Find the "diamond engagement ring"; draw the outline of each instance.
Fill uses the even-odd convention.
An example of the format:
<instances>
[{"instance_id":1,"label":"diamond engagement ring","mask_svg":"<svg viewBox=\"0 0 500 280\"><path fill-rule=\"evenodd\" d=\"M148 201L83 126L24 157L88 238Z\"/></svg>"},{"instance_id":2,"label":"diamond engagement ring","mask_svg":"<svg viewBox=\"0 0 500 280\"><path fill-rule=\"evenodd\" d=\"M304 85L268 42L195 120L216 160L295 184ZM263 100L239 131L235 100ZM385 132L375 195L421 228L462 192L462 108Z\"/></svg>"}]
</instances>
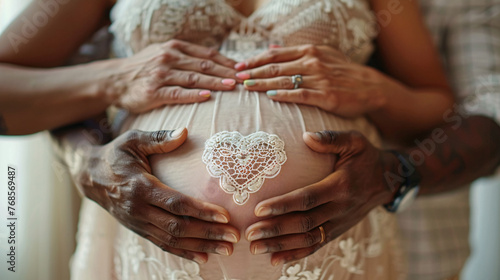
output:
<instances>
[{"instance_id":1,"label":"diamond engagement ring","mask_svg":"<svg viewBox=\"0 0 500 280\"><path fill-rule=\"evenodd\" d=\"M302 75L294 75L290 78L292 78L292 82L294 85L294 89L300 88L298 87L303 83L303 79Z\"/></svg>"}]
</instances>

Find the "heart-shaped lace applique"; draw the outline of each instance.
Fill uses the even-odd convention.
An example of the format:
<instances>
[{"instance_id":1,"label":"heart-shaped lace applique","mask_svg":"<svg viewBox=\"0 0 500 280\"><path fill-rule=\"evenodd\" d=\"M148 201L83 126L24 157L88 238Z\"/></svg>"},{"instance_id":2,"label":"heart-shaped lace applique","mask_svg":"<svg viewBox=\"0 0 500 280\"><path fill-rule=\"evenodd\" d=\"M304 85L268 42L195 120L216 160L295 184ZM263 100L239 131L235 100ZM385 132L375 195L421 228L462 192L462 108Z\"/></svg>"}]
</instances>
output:
<instances>
[{"instance_id":1,"label":"heart-shaped lace applique","mask_svg":"<svg viewBox=\"0 0 500 280\"><path fill-rule=\"evenodd\" d=\"M205 148L202 159L205 164L210 175L219 179L220 186L226 193L233 194L233 199L236 204L243 205L248 199L250 193L255 193L260 189L264 182L265 178L274 178L281 171L281 165L287 160L284 148L284 143L277 135L259 131L243 137L239 132L230 132L224 131L216 134L206 141Z\"/></svg>"}]
</instances>

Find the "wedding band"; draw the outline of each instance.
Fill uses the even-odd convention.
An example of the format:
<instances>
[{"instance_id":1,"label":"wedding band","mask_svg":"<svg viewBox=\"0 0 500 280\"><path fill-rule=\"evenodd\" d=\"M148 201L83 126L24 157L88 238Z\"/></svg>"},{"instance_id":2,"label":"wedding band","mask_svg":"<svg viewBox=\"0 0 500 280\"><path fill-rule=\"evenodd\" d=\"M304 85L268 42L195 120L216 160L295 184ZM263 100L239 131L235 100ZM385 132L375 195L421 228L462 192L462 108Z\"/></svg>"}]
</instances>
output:
<instances>
[{"instance_id":1,"label":"wedding band","mask_svg":"<svg viewBox=\"0 0 500 280\"><path fill-rule=\"evenodd\" d=\"M298 87L303 83L303 79L302 75L294 75L290 78L292 78L292 82L294 85L294 89L300 88Z\"/></svg>"},{"instance_id":2,"label":"wedding band","mask_svg":"<svg viewBox=\"0 0 500 280\"><path fill-rule=\"evenodd\" d=\"M319 226L320 233L321 235L321 239L320 244L321 244L325 241L326 237L326 236L323 226Z\"/></svg>"}]
</instances>

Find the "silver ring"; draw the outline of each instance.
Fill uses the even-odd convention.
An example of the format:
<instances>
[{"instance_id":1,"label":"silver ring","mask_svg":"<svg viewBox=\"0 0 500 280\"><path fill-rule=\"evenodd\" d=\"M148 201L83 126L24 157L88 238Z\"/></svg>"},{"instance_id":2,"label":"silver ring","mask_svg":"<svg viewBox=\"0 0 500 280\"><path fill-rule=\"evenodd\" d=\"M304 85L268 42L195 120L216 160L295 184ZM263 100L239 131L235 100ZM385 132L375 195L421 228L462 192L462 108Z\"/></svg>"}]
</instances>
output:
<instances>
[{"instance_id":1,"label":"silver ring","mask_svg":"<svg viewBox=\"0 0 500 280\"><path fill-rule=\"evenodd\" d=\"M290 78L292 78L292 82L294 85L294 89L300 88L298 87L303 83L303 79L302 75L294 75Z\"/></svg>"}]
</instances>

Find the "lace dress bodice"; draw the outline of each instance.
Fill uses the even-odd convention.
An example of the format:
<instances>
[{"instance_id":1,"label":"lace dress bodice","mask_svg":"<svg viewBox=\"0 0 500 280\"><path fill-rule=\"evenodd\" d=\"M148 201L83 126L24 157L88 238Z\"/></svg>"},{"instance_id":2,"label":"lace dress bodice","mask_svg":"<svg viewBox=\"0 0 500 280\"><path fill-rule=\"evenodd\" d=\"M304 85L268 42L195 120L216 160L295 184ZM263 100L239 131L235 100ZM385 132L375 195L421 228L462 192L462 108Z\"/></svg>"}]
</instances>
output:
<instances>
[{"instance_id":1,"label":"lace dress bodice","mask_svg":"<svg viewBox=\"0 0 500 280\"><path fill-rule=\"evenodd\" d=\"M250 224L258 220L253 214L254 207L260 201L319 181L332 172L335 159L333 155L320 155L309 150L302 141L303 131L336 130L359 130L376 145L380 143L376 129L364 118L348 120L340 118L311 106L274 102L261 93L248 91L239 85L233 92L215 92L208 102L169 106L127 119L121 131L134 128L145 130L170 129L185 126L189 129L189 141L173 152L151 158L153 173L164 183L191 196L223 206L230 212L234 225L242 231ZM252 256L249 251L249 243L243 238L235 245L232 257L210 256L207 264L201 265L164 252L153 244L120 225L107 213L89 200L85 200L82 207L78 238L79 245L72 262L72 279L194 279L199 280L246 279L307 280L320 279L345 280L378 279L382 280L403 279L403 258L399 248L394 219L382 209L375 209L357 225L307 258L277 267L270 266L269 255ZM129 57L151 44L165 42L173 38L217 48L225 55L239 61L265 51L271 43L288 46L305 44L328 45L340 50L355 63L364 63L372 51L375 26L374 19L366 0L269 0L248 17L242 15L230 4L238 0L119 0L112 12L111 30L115 36L113 48L116 56ZM258 163L252 173L244 173L248 161ZM247 175L238 177L231 171L233 167Z\"/></svg>"},{"instance_id":2,"label":"lace dress bodice","mask_svg":"<svg viewBox=\"0 0 500 280\"><path fill-rule=\"evenodd\" d=\"M374 19L366 1L352 0L324 0L320 1L308 0L269 0L247 18L234 9L229 3L242 0L134 0L120 0L112 12L113 24L111 28L116 37L115 50L118 56L129 56L151 44L165 42L174 38L206 46L220 48L228 56L240 61L243 56L249 56L259 53L271 43L287 46L306 44L328 45L339 49L354 61L363 63L372 52L372 40L375 34Z\"/></svg>"}]
</instances>

